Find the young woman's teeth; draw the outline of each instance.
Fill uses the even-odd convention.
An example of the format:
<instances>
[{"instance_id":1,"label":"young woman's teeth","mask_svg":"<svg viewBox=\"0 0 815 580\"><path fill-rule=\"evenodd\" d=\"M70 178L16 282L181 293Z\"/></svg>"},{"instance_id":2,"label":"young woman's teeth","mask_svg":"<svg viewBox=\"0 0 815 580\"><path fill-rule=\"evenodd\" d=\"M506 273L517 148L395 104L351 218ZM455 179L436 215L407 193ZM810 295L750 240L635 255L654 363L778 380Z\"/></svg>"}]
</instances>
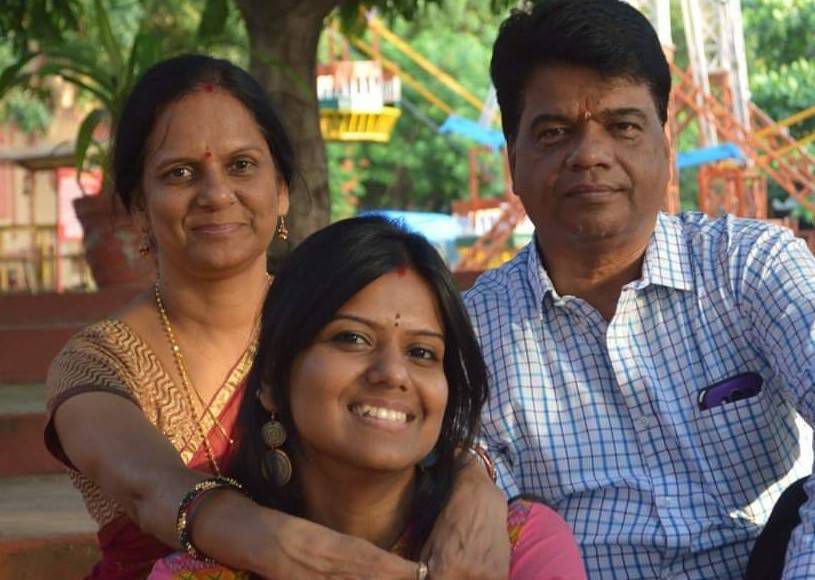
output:
<instances>
[{"instance_id":1,"label":"young woman's teeth","mask_svg":"<svg viewBox=\"0 0 815 580\"><path fill-rule=\"evenodd\" d=\"M375 407L368 405L354 405L351 410L355 414L362 417L371 417L383 420L402 423L407 422L407 413L389 409Z\"/></svg>"}]
</instances>

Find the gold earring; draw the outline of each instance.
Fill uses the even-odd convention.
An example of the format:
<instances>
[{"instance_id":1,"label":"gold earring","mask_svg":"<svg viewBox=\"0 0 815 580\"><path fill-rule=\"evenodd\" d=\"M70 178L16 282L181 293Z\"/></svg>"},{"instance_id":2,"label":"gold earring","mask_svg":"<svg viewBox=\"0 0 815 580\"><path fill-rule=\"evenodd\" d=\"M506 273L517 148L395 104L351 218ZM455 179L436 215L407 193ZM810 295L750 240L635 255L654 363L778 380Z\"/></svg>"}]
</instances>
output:
<instances>
[{"instance_id":1,"label":"gold earring","mask_svg":"<svg viewBox=\"0 0 815 580\"><path fill-rule=\"evenodd\" d=\"M278 236L281 240L288 240L288 230L286 226L285 219L285 215L279 216L276 232Z\"/></svg>"},{"instance_id":2,"label":"gold earring","mask_svg":"<svg viewBox=\"0 0 815 580\"><path fill-rule=\"evenodd\" d=\"M143 230L143 235L142 240L137 249L138 253L144 258L145 258L150 254L151 250L149 231L148 229Z\"/></svg>"},{"instance_id":3,"label":"gold earring","mask_svg":"<svg viewBox=\"0 0 815 580\"><path fill-rule=\"evenodd\" d=\"M291 479L293 468L289 456L280 448L286 440L287 436L285 428L277 418L276 414L272 414L269 420L261 427L261 434L264 442L268 449L264 454L261 465L263 477L279 487L285 486Z\"/></svg>"}]
</instances>

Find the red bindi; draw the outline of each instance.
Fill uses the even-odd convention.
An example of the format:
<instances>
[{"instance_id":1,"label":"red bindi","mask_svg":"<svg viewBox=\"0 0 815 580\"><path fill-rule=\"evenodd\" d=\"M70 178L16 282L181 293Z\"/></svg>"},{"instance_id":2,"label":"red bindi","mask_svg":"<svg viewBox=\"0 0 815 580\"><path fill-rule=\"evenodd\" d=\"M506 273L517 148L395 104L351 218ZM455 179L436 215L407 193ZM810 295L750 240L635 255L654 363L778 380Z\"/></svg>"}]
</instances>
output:
<instances>
[{"instance_id":1,"label":"red bindi","mask_svg":"<svg viewBox=\"0 0 815 580\"><path fill-rule=\"evenodd\" d=\"M215 86L211 83L202 83L202 87L204 91L209 92L214 92Z\"/></svg>"},{"instance_id":2,"label":"red bindi","mask_svg":"<svg viewBox=\"0 0 815 580\"><path fill-rule=\"evenodd\" d=\"M204 157L206 159L208 159L212 157L212 153L208 150L206 152L205 150Z\"/></svg>"}]
</instances>

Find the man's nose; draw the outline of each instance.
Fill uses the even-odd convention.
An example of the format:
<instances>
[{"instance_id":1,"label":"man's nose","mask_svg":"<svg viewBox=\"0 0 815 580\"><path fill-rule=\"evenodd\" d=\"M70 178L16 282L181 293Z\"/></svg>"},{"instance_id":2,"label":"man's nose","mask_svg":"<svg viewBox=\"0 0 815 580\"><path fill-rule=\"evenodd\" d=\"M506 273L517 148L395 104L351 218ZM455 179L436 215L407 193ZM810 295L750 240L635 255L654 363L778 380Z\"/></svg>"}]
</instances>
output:
<instances>
[{"instance_id":1,"label":"man's nose","mask_svg":"<svg viewBox=\"0 0 815 580\"><path fill-rule=\"evenodd\" d=\"M613 159L613 139L598 122L587 121L578 132L573 141L573 146L567 159L569 166L575 169L585 169L600 166L609 166Z\"/></svg>"}]
</instances>

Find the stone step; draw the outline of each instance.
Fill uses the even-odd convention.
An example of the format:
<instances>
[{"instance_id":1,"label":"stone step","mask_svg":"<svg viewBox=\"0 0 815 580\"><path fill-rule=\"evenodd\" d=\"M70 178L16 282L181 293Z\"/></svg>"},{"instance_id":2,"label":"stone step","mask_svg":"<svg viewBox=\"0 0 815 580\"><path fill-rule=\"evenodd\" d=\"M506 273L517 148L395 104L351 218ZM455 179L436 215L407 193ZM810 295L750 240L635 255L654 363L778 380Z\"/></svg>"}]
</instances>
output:
<instances>
[{"instance_id":1,"label":"stone step","mask_svg":"<svg viewBox=\"0 0 815 580\"><path fill-rule=\"evenodd\" d=\"M29 328L42 326L77 325L81 326L97 320L113 312L127 304L136 294L142 290L141 286L121 286L92 293L47 293L32 295L0 295L0 330L10 328Z\"/></svg>"},{"instance_id":2,"label":"stone step","mask_svg":"<svg viewBox=\"0 0 815 580\"><path fill-rule=\"evenodd\" d=\"M96 525L87 514L79 493L74 488L66 475L0 478L0 578L28 578L35 579L58 578L83 578L98 559L98 550L95 537Z\"/></svg>"},{"instance_id":3,"label":"stone step","mask_svg":"<svg viewBox=\"0 0 815 580\"><path fill-rule=\"evenodd\" d=\"M57 327L21 328L9 328L0 330L0 383L40 383L45 381L48 367L53 359L71 336L84 326L84 324L76 324Z\"/></svg>"},{"instance_id":4,"label":"stone step","mask_svg":"<svg viewBox=\"0 0 815 580\"><path fill-rule=\"evenodd\" d=\"M0 385L0 449L4 450L0 456L0 477L61 473L64 471L62 465L52 457L45 447L43 441L43 431L46 419L45 410L45 386L41 384L28 384L26 385Z\"/></svg>"}]
</instances>

